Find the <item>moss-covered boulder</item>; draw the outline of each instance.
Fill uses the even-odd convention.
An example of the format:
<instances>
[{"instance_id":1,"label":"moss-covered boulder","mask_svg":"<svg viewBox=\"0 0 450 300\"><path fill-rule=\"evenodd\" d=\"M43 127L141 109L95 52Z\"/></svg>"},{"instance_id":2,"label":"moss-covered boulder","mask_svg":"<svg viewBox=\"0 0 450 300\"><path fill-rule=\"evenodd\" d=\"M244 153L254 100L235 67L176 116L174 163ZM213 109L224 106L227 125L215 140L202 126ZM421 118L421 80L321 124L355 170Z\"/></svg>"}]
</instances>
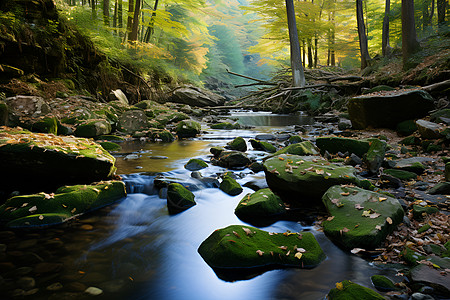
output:
<instances>
[{"instance_id":1,"label":"moss-covered boulder","mask_svg":"<svg viewBox=\"0 0 450 300\"><path fill-rule=\"evenodd\" d=\"M236 137L236 138L229 142L226 147L227 149L239 151L243 152L247 151L247 145L245 141L242 137Z\"/></svg>"},{"instance_id":2,"label":"moss-covered boulder","mask_svg":"<svg viewBox=\"0 0 450 300\"><path fill-rule=\"evenodd\" d=\"M289 137L289 138L287 142L289 144L293 144L303 142L304 140L301 136L296 135Z\"/></svg>"},{"instance_id":3,"label":"moss-covered boulder","mask_svg":"<svg viewBox=\"0 0 450 300\"><path fill-rule=\"evenodd\" d=\"M60 186L70 184L89 183L109 179L115 172L115 158L98 144L88 139L63 136L57 136L50 134L37 134L17 128L3 127L0 131L0 166L9 173L4 179L5 188L18 189L23 192L38 192L50 188L55 189Z\"/></svg>"},{"instance_id":4,"label":"moss-covered boulder","mask_svg":"<svg viewBox=\"0 0 450 300\"><path fill-rule=\"evenodd\" d=\"M428 121L421 119L420 119L416 121L417 128L420 135L423 139L437 139L441 138L441 134L440 133L444 128L444 127L436 123Z\"/></svg>"},{"instance_id":5,"label":"moss-covered boulder","mask_svg":"<svg viewBox=\"0 0 450 300\"><path fill-rule=\"evenodd\" d=\"M275 153L276 151L276 147L270 143L263 141L259 141L254 139L250 139L249 142L250 142L252 147L256 150L264 151L270 153Z\"/></svg>"},{"instance_id":6,"label":"moss-covered boulder","mask_svg":"<svg viewBox=\"0 0 450 300\"><path fill-rule=\"evenodd\" d=\"M225 149L221 147L218 146L210 148L210 152L212 153L215 158L219 157L222 152L226 150Z\"/></svg>"},{"instance_id":7,"label":"moss-covered boulder","mask_svg":"<svg viewBox=\"0 0 450 300\"><path fill-rule=\"evenodd\" d=\"M0 126L4 126L8 125L8 107L6 103L2 101L0 101Z\"/></svg>"},{"instance_id":8,"label":"moss-covered boulder","mask_svg":"<svg viewBox=\"0 0 450 300\"><path fill-rule=\"evenodd\" d=\"M286 208L282 200L276 195L268 188L265 188L253 193L245 195L239 203L235 209L235 214L242 220L246 222L259 224L260 222L265 221L269 219L274 220L279 217L286 213Z\"/></svg>"},{"instance_id":9,"label":"moss-covered boulder","mask_svg":"<svg viewBox=\"0 0 450 300\"><path fill-rule=\"evenodd\" d=\"M192 158L194 159L190 159L184 166L184 168L190 171L197 171L205 168L208 167L208 164L204 161L202 159Z\"/></svg>"},{"instance_id":10,"label":"moss-covered boulder","mask_svg":"<svg viewBox=\"0 0 450 300\"><path fill-rule=\"evenodd\" d=\"M7 227L34 227L54 225L62 223L74 217L113 203L126 196L125 187L124 183L120 181L106 181L91 185L87 185L65 186L58 189L52 194L42 193L30 195L16 196L9 199L0 208L0 222L5 223Z\"/></svg>"},{"instance_id":11,"label":"moss-covered boulder","mask_svg":"<svg viewBox=\"0 0 450 300\"><path fill-rule=\"evenodd\" d=\"M239 123L234 123L224 122L220 122L222 123L218 123L210 125L210 128L213 129L240 129L241 127Z\"/></svg>"},{"instance_id":12,"label":"moss-covered boulder","mask_svg":"<svg viewBox=\"0 0 450 300\"><path fill-rule=\"evenodd\" d=\"M110 134L112 129L111 125L107 120L103 119L94 119L92 120L88 120L78 125L74 133L77 137L93 138L102 135L106 135Z\"/></svg>"},{"instance_id":13,"label":"moss-covered boulder","mask_svg":"<svg viewBox=\"0 0 450 300\"><path fill-rule=\"evenodd\" d=\"M220 184L219 189L226 193L227 194L233 196L239 195L243 190L243 189L239 183L231 176L229 174L225 174L221 183Z\"/></svg>"},{"instance_id":14,"label":"moss-covered boulder","mask_svg":"<svg viewBox=\"0 0 450 300\"><path fill-rule=\"evenodd\" d=\"M380 291L385 292L391 291L395 291L399 289L393 282L393 281L386 277L382 275L373 275L372 277L371 275L371 280L375 288Z\"/></svg>"},{"instance_id":15,"label":"moss-covered boulder","mask_svg":"<svg viewBox=\"0 0 450 300\"><path fill-rule=\"evenodd\" d=\"M432 96L425 91L416 89L394 91L387 93L379 93L371 94L355 97L350 99L347 106L350 119L354 129L363 129L370 126L374 128L395 128L398 123L406 120L410 120L420 118L426 115L429 111L434 109L434 100Z\"/></svg>"},{"instance_id":16,"label":"moss-covered boulder","mask_svg":"<svg viewBox=\"0 0 450 300\"><path fill-rule=\"evenodd\" d=\"M208 265L215 269L243 268L280 267L312 268L317 266L325 259L325 255L320 246L311 232L293 233L288 232L284 233L272 233L248 226L236 225L230 225L228 227L216 230L203 242L198 249L199 253Z\"/></svg>"},{"instance_id":17,"label":"moss-covered boulder","mask_svg":"<svg viewBox=\"0 0 450 300\"><path fill-rule=\"evenodd\" d=\"M410 158L395 160L387 161L387 165L389 168L403 170L411 172L413 172L420 175L424 172L426 168L423 163L430 162L434 161L433 160L432 158L422 157L412 157Z\"/></svg>"},{"instance_id":18,"label":"moss-covered boulder","mask_svg":"<svg viewBox=\"0 0 450 300\"><path fill-rule=\"evenodd\" d=\"M320 148L321 152L327 151L332 154L338 153L339 152L343 153L348 152L349 154L353 153L360 157L362 157L369 150L370 146L370 141L366 140L359 140L348 138L336 137L330 136L332 137L320 137L316 139L316 145Z\"/></svg>"},{"instance_id":19,"label":"moss-covered boulder","mask_svg":"<svg viewBox=\"0 0 450 300\"><path fill-rule=\"evenodd\" d=\"M222 167L232 169L239 169L244 168L251 164L251 161L245 153L238 151L221 151L217 158L212 160L213 163Z\"/></svg>"},{"instance_id":20,"label":"moss-covered boulder","mask_svg":"<svg viewBox=\"0 0 450 300\"><path fill-rule=\"evenodd\" d=\"M68 114L61 118L61 122L63 123L72 125L77 124L89 119L95 118L95 114L89 109L85 107L76 107L75 109L71 110Z\"/></svg>"},{"instance_id":21,"label":"moss-covered boulder","mask_svg":"<svg viewBox=\"0 0 450 300\"><path fill-rule=\"evenodd\" d=\"M263 165L268 185L273 191L289 197L290 201L305 202L314 199L320 199L322 196L331 186L339 184L359 184L360 180L356 176L354 167L331 163L326 160L312 156L302 156L283 154L266 160Z\"/></svg>"},{"instance_id":22,"label":"moss-covered boulder","mask_svg":"<svg viewBox=\"0 0 450 300\"><path fill-rule=\"evenodd\" d=\"M385 300L385 298L379 294L372 290L366 287L359 285L348 280L344 280L346 281L336 283L336 288L331 289L327 295L327 299L332 300Z\"/></svg>"},{"instance_id":23,"label":"moss-covered boulder","mask_svg":"<svg viewBox=\"0 0 450 300\"><path fill-rule=\"evenodd\" d=\"M290 154L303 156L308 155L319 155L319 149L313 144L309 141L303 141L303 142L291 144L277 151L274 155L286 154Z\"/></svg>"},{"instance_id":24,"label":"moss-covered boulder","mask_svg":"<svg viewBox=\"0 0 450 300\"><path fill-rule=\"evenodd\" d=\"M57 118L53 116L54 117L45 116L47 117L42 117L37 119L31 126L31 130L35 132L47 133L51 133L52 134L57 135L58 131L58 124L59 122Z\"/></svg>"},{"instance_id":25,"label":"moss-covered boulder","mask_svg":"<svg viewBox=\"0 0 450 300\"><path fill-rule=\"evenodd\" d=\"M195 195L185 187L178 183L171 183L168 185L167 198L167 206L170 214L175 214L181 212L190 208L196 205L195 199Z\"/></svg>"},{"instance_id":26,"label":"moss-covered boulder","mask_svg":"<svg viewBox=\"0 0 450 300\"><path fill-rule=\"evenodd\" d=\"M187 138L194 137L201 132L201 126L199 123L192 120L183 120L185 121L180 121L176 127L176 133L179 138Z\"/></svg>"},{"instance_id":27,"label":"moss-covered boulder","mask_svg":"<svg viewBox=\"0 0 450 300\"><path fill-rule=\"evenodd\" d=\"M397 124L396 129L398 135L403 136L408 136L412 134L417 130L417 126L414 120L407 120Z\"/></svg>"},{"instance_id":28,"label":"moss-covered boulder","mask_svg":"<svg viewBox=\"0 0 450 300\"><path fill-rule=\"evenodd\" d=\"M98 143L102 146L102 148L110 152L113 151L119 151L121 150L121 146L119 144L112 142L107 141L103 141Z\"/></svg>"},{"instance_id":29,"label":"moss-covered boulder","mask_svg":"<svg viewBox=\"0 0 450 300\"><path fill-rule=\"evenodd\" d=\"M129 110L125 112L119 117L118 130L131 134L137 131L142 131L148 128L148 121L146 113L142 110L138 109L132 109L134 110Z\"/></svg>"},{"instance_id":30,"label":"moss-covered boulder","mask_svg":"<svg viewBox=\"0 0 450 300\"><path fill-rule=\"evenodd\" d=\"M397 199L381 194L361 189L357 187L343 186L336 185L330 188L322 197L322 201L331 217L323 222L324 233L336 244L346 249L358 248L369 249L375 249L385 240L386 236L394 230L398 224L402 222L404 214L402 207Z\"/></svg>"},{"instance_id":31,"label":"moss-covered boulder","mask_svg":"<svg viewBox=\"0 0 450 300\"><path fill-rule=\"evenodd\" d=\"M413 205L413 207L412 211L414 219L418 220L422 220L428 216L429 215L439 212L439 210L437 207L428 205L423 205L425 206L419 205Z\"/></svg>"},{"instance_id":32,"label":"moss-covered boulder","mask_svg":"<svg viewBox=\"0 0 450 300\"><path fill-rule=\"evenodd\" d=\"M398 169L386 169L383 171L386 175L387 174L402 180L410 180L418 178L416 173Z\"/></svg>"},{"instance_id":33,"label":"moss-covered boulder","mask_svg":"<svg viewBox=\"0 0 450 300\"><path fill-rule=\"evenodd\" d=\"M373 173L377 173L383 162L387 146L386 142L378 139L371 139L370 144L370 146L367 152L364 157L364 161L366 164L369 171L369 172Z\"/></svg>"}]
</instances>

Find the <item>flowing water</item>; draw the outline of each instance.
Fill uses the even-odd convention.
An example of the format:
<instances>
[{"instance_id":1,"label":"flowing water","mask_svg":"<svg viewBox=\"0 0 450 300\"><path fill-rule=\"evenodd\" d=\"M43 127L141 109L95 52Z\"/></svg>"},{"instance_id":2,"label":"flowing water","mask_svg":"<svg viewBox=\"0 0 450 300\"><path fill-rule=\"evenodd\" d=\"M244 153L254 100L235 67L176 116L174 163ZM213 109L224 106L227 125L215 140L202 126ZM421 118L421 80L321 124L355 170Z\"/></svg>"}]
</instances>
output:
<instances>
[{"instance_id":1,"label":"flowing water","mask_svg":"<svg viewBox=\"0 0 450 300\"><path fill-rule=\"evenodd\" d=\"M181 179L191 183L190 172L182 167L191 158L195 157L210 161L209 147L223 145L236 136L251 138L260 133L269 133L283 130L287 125L307 123L311 119L300 116L278 116L266 114L236 114L244 124L257 126L253 129L224 131L210 130L199 139L178 141L171 143L151 143L131 142L122 144L122 154L117 157L118 173L123 174L129 194L123 201L85 217L64 230L56 229L47 231L47 243L55 240L64 242L64 251L54 257L52 261L64 263L64 268L58 275L40 280L45 287L57 281L67 286L98 287L104 291L104 297L110 299L152 299L172 300L183 299L212 300L319 299L323 299L336 282L350 280L371 287L370 276L374 274L389 274L357 256L347 254L335 246L320 232L310 225L291 221L279 221L262 229L274 232L309 230L313 232L327 256L326 260L315 269L285 269L268 271L251 279L234 281L220 279L198 254L198 247L214 230L233 224L249 225L239 220L234 214L234 209L244 195L253 191L245 186L243 193L234 197L229 196L218 189L200 187L194 191L197 205L177 215L169 215L165 199L160 198L152 184L157 172L164 172L165 176ZM247 169L236 172L242 175L238 182L242 185L250 181L264 178L263 172L254 174ZM204 176L213 176L225 170L219 167L211 166L201 171ZM249 151L250 156L263 157L263 152ZM33 234L27 233L23 238L33 238ZM52 299L60 299L57 292Z\"/></svg>"}]
</instances>

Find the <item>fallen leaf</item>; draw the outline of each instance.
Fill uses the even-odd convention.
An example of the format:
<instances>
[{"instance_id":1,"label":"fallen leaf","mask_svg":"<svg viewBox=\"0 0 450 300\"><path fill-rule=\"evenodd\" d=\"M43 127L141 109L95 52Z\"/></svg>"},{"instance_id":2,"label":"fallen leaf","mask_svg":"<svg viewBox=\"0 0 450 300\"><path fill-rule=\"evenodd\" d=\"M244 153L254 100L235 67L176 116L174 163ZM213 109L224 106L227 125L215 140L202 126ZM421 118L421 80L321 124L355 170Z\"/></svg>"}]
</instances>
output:
<instances>
[{"instance_id":1,"label":"fallen leaf","mask_svg":"<svg viewBox=\"0 0 450 300\"><path fill-rule=\"evenodd\" d=\"M356 254L362 251L365 251L365 249L361 248L353 248L351 251L351 253Z\"/></svg>"},{"instance_id":2,"label":"fallen leaf","mask_svg":"<svg viewBox=\"0 0 450 300\"><path fill-rule=\"evenodd\" d=\"M360 210L364 209L363 205L362 207L358 202L356 205L355 203L355 208L359 210Z\"/></svg>"},{"instance_id":3,"label":"fallen leaf","mask_svg":"<svg viewBox=\"0 0 450 300\"><path fill-rule=\"evenodd\" d=\"M381 215L377 213L373 213L369 215L369 218L373 219L376 218L377 218Z\"/></svg>"},{"instance_id":4,"label":"fallen leaf","mask_svg":"<svg viewBox=\"0 0 450 300\"><path fill-rule=\"evenodd\" d=\"M328 217L327 220L327 221L331 221L336 217L334 216L330 216L332 217Z\"/></svg>"},{"instance_id":5,"label":"fallen leaf","mask_svg":"<svg viewBox=\"0 0 450 300\"><path fill-rule=\"evenodd\" d=\"M381 231L382 229L380 225L376 225L375 227L376 229Z\"/></svg>"},{"instance_id":6,"label":"fallen leaf","mask_svg":"<svg viewBox=\"0 0 450 300\"><path fill-rule=\"evenodd\" d=\"M233 231L232 233L237 237L240 238L240 236L237 232Z\"/></svg>"},{"instance_id":7,"label":"fallen leaf","mask_svg":"<svg viewBox=\"0 0 450 300\"><path fill-rule=\"evenodd\" d=\"M28 203L24 203L20 206L23 207L24 207L28 205Z\"/></svg>"},{"instance_id":8,"label":"fallen leaf","mask_svg":"<svg viewBox=\"0 0 450 300\"><path fill-rule=\"evenodd\" d=\"M286 256L289 256L290 254L290 249L286 254Z\"/></svg>"},{"instance_id":9,"label":"fallen leaf","mask_svg":"<svg viewBox=\"0 0 450 300\"><path fill-rule=\"evenodd\" d=\"M296 248L297 252L300 252L303 253L307 251L303 248L297 248L297 250Z\"/></svg>"},{"instance_id":10,"label":"fallen leaf","mask_svg":"<svg viewBox=\"0 0 450 300\"><path fill-rule=\"evenodd\" d=\"M29 212L33 213L33 212L37 211L37 207L35 206L34 206L30 208L29 211Z\"/></svg>"},{"instance_id":11,"label":"fallen leaf","mask_svg":"<svg viewBox=\"0 0 450 300\"><path fill-rule=\"evenodd\" d=\"M302 255L302 253L298 252L294 255L296 257L294 258L301 259Z\"/></svg>"},{"instance_id":12,"label":"fallen leaf","mask_svg":"<svg viewBox=\"0 0 450 300\"><path fill-rule=\"evenodd\" d=\"M282 249L283 250L287 250L287 246L279 246L278 248Z\"/></svg>"},{"instance_id":13,"label":"fallen leaf","mask_svg":"<svg viewBox=\"0 0 450 300\"><path fill-rule=\"evenodd\" d=\"M339 193L343 196L347 196L351 193L347 192L346 192Z\"/></svg>"},{"instance_id":14,"label":"fallen leaf","mask_svg":"<svg viewBox=\"0 0 450 300\"><path fill-rule=\"evenodd\" d=\"M320 175L324 174L324 170L322 169L317 169L316 171L315 169L316 174Z\"/></svg>"},{"instance_id":15,"label":"fallen leaf","mask_svg":"<svg viewBox=\"0 0 450 300\"><path fill-rule=\"evenodd\" d=\"M263 251L259 250L257 250L256 253L260 256L261 256L265 253Z\"/></svg>"},{"instance_id":16,"label":"fallen leaf","mask_svg":"<svg viewBox=\"0 0 450 300\"><path fill-rule=\"evenodd\" d=\"M283 161L286 160L282 157L278 157L279 160Z\"/></svg>"},{"instance_id":17,"label":"fallen leaf","mask_svg":"<svg viewBox=\"0 0 450 300\"><path fill-rule=\"evenodd\" d=\"M43 214L42 216L41 214L38 218L40 219L38 220L43 220L44 218Z\"/></svg>"},{"instance_id":18,"label":"fallen leaf","mask_svg":"<svg viewBox=\"0 0 450 300\"><path fill-rule=\"evenodd\" d=\"M331 201L333 204L337 204L339 201L339 199L335 198L336 199L332 199Z\"/></svg>"},{"instance_id":19,"label":"fallen leaf","mask_svg":"<svg viewBox=\"0 0 450 300\"><path fill-rule=\"evenodd\" d=\"M342 282L338 282L337 284L336 282L336 288L339 290L343 290L344 288L343 283Z\"/></svg>"},{"instance_id":20,"label":"fallen leaf","mask_svg":"<svg viewBox=\"0 0 450 300\"><path fill-rule=\"evenodd\" d=\"M387 217L386 220L388 224L392 224L393 222L391 218L389 217Z\"/></svg>"},{"instance_id":21,"label":"fallen leaf","mask_svg":"<svg viewBox=\"0 0 450 300\"><path fill-rule=\"evenodd\" d=\"M250 235L252 233L250 229L243 227L242 228L246 234L246 235Z\"/></svg>"}]
</instances>

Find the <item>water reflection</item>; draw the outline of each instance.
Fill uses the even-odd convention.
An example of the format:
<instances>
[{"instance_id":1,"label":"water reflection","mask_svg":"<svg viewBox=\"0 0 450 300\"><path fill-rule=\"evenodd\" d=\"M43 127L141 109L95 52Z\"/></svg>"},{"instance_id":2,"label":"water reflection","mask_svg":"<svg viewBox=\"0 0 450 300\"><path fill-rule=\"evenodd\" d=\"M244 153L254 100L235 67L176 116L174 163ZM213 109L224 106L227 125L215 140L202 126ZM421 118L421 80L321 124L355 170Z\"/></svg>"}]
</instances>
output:
<instances>
[{"instance_id":1,"label":"water reflection","mask_svg":"<svg viewBox=\"0 0 450 300\"><path fill-rule=\"evenodd\" d=\"M269 112L256 112L252 113L244 112L236 112L231 115L238 118L238 122L243 125L256 126L284 127L285 126L300 125L313 124L313 118L309 116L300 114L287 114L283 115L279 114L273 114Z\"/></svg>"}]
</instances>

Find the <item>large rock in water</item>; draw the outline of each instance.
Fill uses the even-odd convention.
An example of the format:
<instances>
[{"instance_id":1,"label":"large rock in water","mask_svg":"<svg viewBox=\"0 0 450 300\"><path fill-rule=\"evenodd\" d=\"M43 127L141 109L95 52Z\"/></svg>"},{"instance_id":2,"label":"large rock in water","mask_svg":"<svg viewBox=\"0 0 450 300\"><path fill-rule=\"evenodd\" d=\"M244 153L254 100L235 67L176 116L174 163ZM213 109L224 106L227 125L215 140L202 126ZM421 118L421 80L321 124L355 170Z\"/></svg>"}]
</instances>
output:
<instances>
[{"instance_id":1,"label":"large rock in water","mask_svg":"<svg viewBox=\"0 0 450 300\"><path fill-rule=\"evenodd\" d=\"M187 86L181 87L173 91L172 95L168 99L169 102L181 103L190 105L191 106L205 107L206 106L219 106L225 104L225 98L219 95L213 93L207 90L202 89L198 87L191 86Z\"/></svg>"},{"instance_id":2,"label":"large rock in water","mask_svg":"<svg viewBox=\"0 0 450 300\"><path fill-rule=\"evenodd\" d=\"M190 208L196 205L195 199L195 195L185 187L178 183L172 183L168 185L167 198L167 203L168 209L170 214L175 214L181 212Z\"/></svg>"},{"instance_id":3,"label":"large rock in water","mask_svg":"<svg viewBox=\"0 0 450 300\"><path fill-rule=\"evenodd\" d=\"M404 213L402 207L397 199L380 194L355 187L343 186L332 186L324 195L322 200L331 217L323 222L324 233L335 243L346 249L360 248L367 249L375 249L385 240L386 236L394 230L398 224L402 222Z\"/></svg>"},{"instance_id":4,"label":"large rock in water","mask_svg":"<svg viewBox=\"0 0 450 300\"><path fill-rule=\"evenodd\" d=\"M402 90L371 94L355 97L349 100L348 105L348 112L354 129L363 129L368 127L379 128L391 128L395 129L398 123L406 120L410 120L420 118L426 115L430 110L434 109L433 99L431 95L422 90Z\"/></svg>"},{"instance_id":5,"label":"large rock in water","mask_svg":"<svg viewBox=\"0 0 450 300\"><path fill-rule=\"evenodd\" d=\"M57 136L50 134L33 133L17 128L1 127L0 132L0 164L5 175L2 180L2 186L11 191L17 189L22 192L36 192L52 190L64 185L88 183L109 179L115 172L115 158L111 155L98 144L88 139L63 136Z\"/></svg>"},{"instance_id":6,"label":"large rock in water","mask_svg":"<svg viewBox=\"0 0 450 300\"><path fill-rule=\"evenodd\" d=\"M302 156L284 154L270 158L263 163L267 184L273 191L289 197L290 201L305 202L305 200L320 199L322 196L331 186L341 184L354 184L358 185L360 181L356 176L355 169L350 166L345 166L331 163L326 160L312 156Z\"/></svg>"},{"instance_id":7,"label":"large rock in water","mask_svg":"<svg viewBox=\"0 0 450 300\"><path fill-rule=\"evenodd\" d=\"M317 266L325 259L325 255L312 233L308 232L296 233L272 233L252 227L239 225L230 225L228 227L216 230L199 246L198 251L207 264L214 268L246 268L269 267L276 267L285 266L303 268L312 268Z\"/></svg>"},{"instance_id":8,"label":"large rock in water","mask_svg":"<svg viewBox=\"0 0 450 300\"><path fill-rule=\"evenodd\" d=\"M213 158L211 161L212 163L220 166L225 168L234 169L241 169L246 167L251 164L251 161L246 154L240 151L237 151L233 150L231 151L222 151L218 154L217 158Z\"/></svg>"},{"instance_id":9,"label":"large rock in water","mask_svg":"<svg viewBox=\"0 0 450 300\"><path fill-rule=\"evenodd\" d=\"M345 281L336 283L336 288L331 289L328 294L326 299L333 300L385 300L385 298L379 294L372 290L368 288L352 282L348 280L343 280Z\"/></svg>"},{"instance_id":10,"label":"large rock in water","mask_svg":"<svg viewBox=\"0 0 450 300\"><path fill-rule=\"evenodd\" d=\"M62 223L74 217L110 204L126 196L125 185L122 181L108 181L98 183L94 185L65 186L56 190L54 194L47 194L42 192L38 194L18 196L13 197L7 200L0 208L0 223L6 223L6 226L15 228L22 227L36 227L53 225Z\"/></svg>"}]
</instances>

